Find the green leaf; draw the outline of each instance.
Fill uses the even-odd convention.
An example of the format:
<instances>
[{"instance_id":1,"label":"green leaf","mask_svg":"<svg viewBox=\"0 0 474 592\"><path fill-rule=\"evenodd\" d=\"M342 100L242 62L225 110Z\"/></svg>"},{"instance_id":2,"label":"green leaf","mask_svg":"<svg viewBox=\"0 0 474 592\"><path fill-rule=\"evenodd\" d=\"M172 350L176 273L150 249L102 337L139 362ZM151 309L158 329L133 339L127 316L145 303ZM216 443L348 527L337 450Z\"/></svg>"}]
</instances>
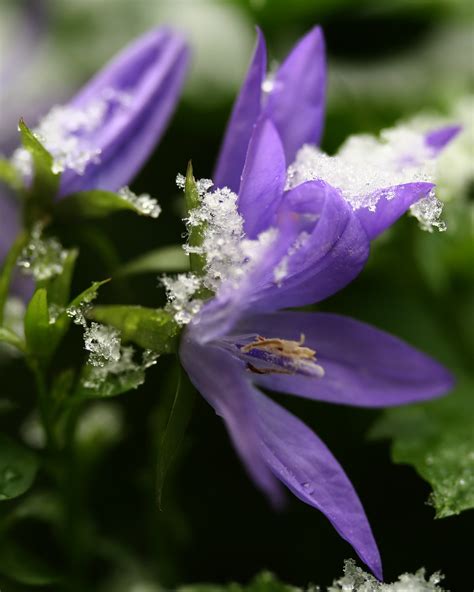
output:
<instances>
[{"instance_id":1,"label":"green leaf","mask_svg":"<svg viewBox=\"0 0 474 592\"><path fill-rule=\"evenodd\" d=\"M11 162L5 159L0 159L0 181L2 181L11 187L14 191L21 191L23 188L23 183L21 178L18 172Z\"/></svg>"},{"instance_id":2,"label":"green leaf","mask_svg":"<svg viewBox=\"0 0 474 592\"><path fill-rule=\"evenodd\" d=\"M192 210L200 207L201 202L196 182L193 175L192 163L190 161L188 164L185 183L185 194L186 206L189 213ZM188 243L190 247L197 247L201 246L203 241L204 225L200 225L198 226L194 226L189 229ZM199 254L191 253L189 257L190 269L196 273L201 273L205 265L205 257Z\"/></svg>"},{"instance_id":3,"label":"green leaf","mask_svg":"<svg viewBox=\"0 0 474 592\"><path fill-rule=\"evenodd\" d=\"M33 453L16 443L5 435L0 434L0 500L6 500L14 498L24 493L31 487L37 471L38 465L36 457Z\"/></svg>"},{"instance_id":4,"label":"green leaf","mask_svg":"<svg viewBox=\"0 0 474 592\"><path fill-rule=\"evenodd\" d=\"M122 342L133 342L145 349L150 349L159 354L170 353L176 350L179 327L169 313L161 309L154 309L136 306L109 305L111 306L97 306L87 313L88 318L115 327L121 331Z\"/></svg>"},{"instance_id":5,"label":"green leaf","mask_svg":"<svg viewBox=\"0 0 474 592\"><path fill-rule=\"evenodd\" d=\"M48 214L51 208L59 187L60 175L52 171L53 159L51 155L26 125L22 118L20 119L19 126L22 141L24 148L32 155L34 170L33 180L27 194L25 215L27 226L31 226L34 222Z\"/></svg>"},{"instance_id":6,"label":"green leaf","mask_svg":"<svg viewBox=\"0 0 474 592\"><path fill-rule=\"evenodd\" d=\"M145 380L145 372L144 368L138 366L134 369L127 370L113 374L108 373L104 379L99 378L101 369L87 364L83 368L80 379L79 384L74 396L86 399L113 397L135 389L142 385Z\"/></svg>"},{"instance_id":7,"label":"green leaf","mask_svg":"<svg viewBox=\"0 0 474 592\"><path fill-rule=\"evenodd\" d=\"M163 488L166 476L180 446L192 415L192 412L195 400L195 390L183 374L182 368L178 366L175 379L176 385L174 395L169 408L167 422L164 430L159 442L158 450L157 477L156 482L159 507L161 503ZM172 392L170 388L168 392Z\"/></svg>"},{"instance_id":8,"label":"green leaf","mask_svg":"<svg viewBox=\"0 0 474 592\"><path fill-rule=\"evenodd\" d=\"M59 578L58 574L41 560L35 557L29 552L25 550L15 543L9 541L0 546L0 572L17 582L31 586L43 586L53 584L57 582Z\"/></svg>"},{"instance_id":9,"label":"green leaf","mask_svg":"<svg viewBox=\"0 0 474 592\"><path fill-rule=\"evenodd\" d=\"M39 288L34 294L27 307L24 320L25 336L28 353L34 357L44 361L49 357L53 345L52 340L54 329L49 320L47 292L45 288Z\"/></svg>"},{"instance_id":10,"label":"green leaf","mask_svg":"<svg viewBox=\"0 0 474 592\"><path fill-rule=\"evenodd\" d=\"M0 327L0 342L6 343L10 345L23 352L25 351L25 344L21 338L12 331L4 327Z\"/></svg>"},{"instance_id":11,"label":"green leaf","mask_svg":"<svg viewBox=\"0 0 474 592\"><path fill-rule=\"evenodd\" d=\"M204 584L185 585L177 589L177 592L301 592L301 589L281 582L271 572L262 572L256 576L249 584L245 585L235 583L231 583L226 585Z\"/></svg>"},{"instance_id":12,"label":"green leaf","mask_svg":"<svg viewBox=\"0 0 474 592\"><path fill-rule=\"evenodd\" d=\"M5 259L0 275L0 325L3 325L4 310L7 298L8 298L9 290L16 263L22 251L28 240L27 234L22 232L16 239Z\"/></svg>"},{"instance_id":13,"label":"green leaf","mask_svg":"<svg viewBox=\"0 0 474 592\"><path fill-rule=\"evenodd\" d=\"M47 289L48 302L61 307L66 306L70 298L70 292L71 284L78 252L75 248L71 250L67 251L67 255L63 265L63 269L61 273L48 280L42 282L38 282L37 287L39 288L43 287Z\"/></svg>"},{"instance_id":14,"label":"green leaf","mask_svg":"<svg viewBox=\"0 0 474 592\"><path fill-rule=\"evenodd\" d=\"M180 245L170 245L149 252L127 263L119 270L117 275L121 277L126 276L144 273L177 272L188 271L190 263L189 257L184 252Z\"/></svg>"},{"instance_id":15,"label":"green leaf","mask_svg":"<svg viewBox=\"0 0 474 592\"><path fill-rule=\"evenodd\" d=\"M394 462L412 465L422 477L428 481L433 489L430 499L436 510L436 517L440 518L458 514L463 511L474 507L474 400L472 396L474 384L466 382L445 398L426 404L403 407L387 410L371 431L371 438L392 438L392 455Z\"/></svg>"},{"instance_id":16,"label":"green leaf","mask_svg":"<svg viewBox=\"0 0 474 592\"><path fill-rule=\"evenodd\" d=\"M131 201L116 193L103 190L92 190L75 193L65 197L55 205L55 212L57 216L66 219L70 219L74 224L78 217L90 219L102 218L119 211L131 211L140 215L147 215L141 208Z\"/></svg>"}]
</instances>

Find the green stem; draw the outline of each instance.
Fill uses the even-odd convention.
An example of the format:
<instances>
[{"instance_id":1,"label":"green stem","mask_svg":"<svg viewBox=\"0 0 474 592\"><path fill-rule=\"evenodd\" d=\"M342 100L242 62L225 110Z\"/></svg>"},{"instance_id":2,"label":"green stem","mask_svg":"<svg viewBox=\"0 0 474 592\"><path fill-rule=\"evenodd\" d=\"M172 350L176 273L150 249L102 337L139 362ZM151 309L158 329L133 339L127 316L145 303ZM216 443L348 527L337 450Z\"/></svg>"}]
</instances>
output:
<instances>
[{"instance_id":1,"label":"green stem","mask_svg":"<svg viewBox=\"0 0 474 592\"><path fill-rule=\"evenodd\" d=\"M5 305L7 299L16 263L22 251L28 240L28 234L25 232L21 232L17 237L6 257L0 277L0 326L3 326Z\"/></svg>"}]
</instances>

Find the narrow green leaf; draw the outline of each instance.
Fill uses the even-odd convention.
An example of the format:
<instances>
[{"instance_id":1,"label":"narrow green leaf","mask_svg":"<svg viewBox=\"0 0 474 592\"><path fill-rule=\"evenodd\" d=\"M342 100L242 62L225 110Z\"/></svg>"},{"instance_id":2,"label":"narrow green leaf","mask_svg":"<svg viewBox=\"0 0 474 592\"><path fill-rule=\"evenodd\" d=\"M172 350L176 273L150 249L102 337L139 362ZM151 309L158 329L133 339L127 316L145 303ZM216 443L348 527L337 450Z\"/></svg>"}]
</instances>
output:
<instances>
[{"instance_id":1,"label":"narrow green leaf","mask_svg":"<svg viewBox=\"0 0 474 592\"><path fill-rule=\"evenodd\" d=\"M12 164L8 160L0 158L0 181L2 181L14 190L20 192L23 188L23 183L21 178L18 172Z\"/></svg>"},{"instance_id":2,"label":"narrow green leaf","mask_svg":"<svg viewBox=\"0 0 474 592\"><path fill-rule=\"evenodd\" d=\"M199 207L201 202L196 182L193 175L193 170L191 160L188 164L185 183L185 195L186 205L188 212ZM189 231L188 243L190 247L198 247L202 245L204 229L203 225L191 227ZM189 257L190 269L196 273L201 273L205 265L205 257L199 254L191 253Z\"/></svg>"},{"instance_id":3,"label":"narrow green leaf","mask_svg":"<svg viewBox=\"0 0 474 592\"><path fill-rule=\"evenodd\" d=\"M66 306L70 298L70 292L71 284L78 252L75 248L67 252L67 256L64 262L62 272L49 280L37 283L38 288L44 287L47 290L48 300L49 304L54 304L58 306Z\"/></svg>"},{"instance_id":4,"label":"narrow green leaf","mask_svg":"<svg viewBox=\"0 0 474 592\"><path fill-rule=\"evenodd\" d=\"M100 218L105 217L115 212L128 210L140 215L146 215L140 207L120 195L113 192L101 190L93 190L76 193L67 196L55 205L55 214L59 217L75 222L78 217L83 218Z\"/></svg>"},{"instance_id":5,"label":"narrow green leaf","mask_svg":"<svg viewBox=\"0 0 474 592\"><path fill-rule=\"evenodd\" d=\"M16 443L5 435L0 434L0 500L6 500L14 498L26 492L31 486L33 482L38 468L38 464L36 456L30 451Z\"/></svg>"},{"instance_id":6,"label":"narrow green leaf","mask_svg":"<svg viewBox=\"0 0 474 592\"><path fill-rule=\"evenodd\" d=\"M190 265L189 258L184 252L180 245L170 245L149 252L127 263L119 270L117 275L121 277L145 273L178 272L187 271Z\"/></svg>"},{"instance_id":7,"label":"narrow green leaf","mask_svg":"<svg viewBox=\"0 0 474 592\"><path fill-rule=\"evenodd\" d=\"M458 514L463 511L474 507L474 412L473 383L466 382L453 393L442 399L421 405L414 405L387 410L382 417L375 425L371 433L372 438L392 438L392 457L394 462L412 465L422 477L428 481L433 489L430 501L436 509L436 517L440 518Z\"/></svg>"},{"instance_id":8,"label":"narrow green leaf","mask_svg":"<svg viewBox=\"0 0 474 592\"><path fill-rule=\"evenodd\" d=\"M12 331L4 327L0 327L0 342L6 343L10 345L23 352L25 351L25 344L21 338Z\"/></svg>"},{"instance_id":9,"label":"narrow green leaf","mask_svg":"<svg viewBox=\"0 0 474 592\"><path fill-rule=\"evenodd\" d=\"M144 383L145 379L145 370L137 365L136 369L115 373L117 374L108 373L104 379L98 379L97 376L101 369L87 364L83 368L78 387L75 393L75 398L93 399L98 398L107 398L117 396L126 392L136 389Z\"/></svg>"},{"instance_id":10,"label":"narrow green leaf","mask_svg":"<svg viewBox=\"0 0 474 592\"><path fill-rule=\"evenodd\" d=\"M179 327L169 313L161 309L154 309L137 306L110 305L112 306L97 306L87 313L88 318L115 327L121 331L122 342L133 342L145 349L150 349L157 353L170 353L176 350Z\"/></svg>"},{"instance_id":11,"label":"narrow green leaf","mask_svg":"<svg viewBox=\"0 0 474 592\"><path fill-rule=\"evenodd\" d=\"M35 292L26 309L24 321L25 337L28 351L30 355L39 359L43 360L48 357L51 350L52 326L49 321L47 293L45 288L40 288Z\"/></svg>"},{"instance_id":12,"label":"narrow green leaf","mask_svg":"<svg viewBox=\"0 0 474 592\"><path fill-rule=\"evenodd\" d=\"M110 278L101 281L93 282L90 287L89 287L82 292L69 303L69 307L73 307L78 306L81 304L90 302L96 298L99 288L110 281Z\"/></svg>"},{"instance_id":13,"label":"narrow green leaf","mask_svg":"<svg viewBox=\"0 0 474 592\"><path fill-rule=\"evenodd\" d=\"M9 294L9 290L16 263L22 251L28 240L27 234L22 232L17 237L6 257L0 274L0 325L3 325L4 311L5 305Z\"/></svg>"},{"instance_id":14,"label":"narrow green leaf","mask_svg":"<svg viewBox=\"0 0 474 592\"><path fill-rule=\"evenodd\" d=\"M158 501L160 508L165 479L169 469L179 449L191 417L195 399L195 390L184 375L180 366L177 369L175 380L176 385L174 395L169 409L167 422L164 430L159 442L158 452L157 473L157 481L156 479Z\"/></svg>"},{"instance_id":15,"label":"narrow green leaf","mask_svg":"<svg viewBox=\"0 0 474 592\"><path fill-rule=\"evenodd\" d=\"M54 198L58 191L60 178L59 174L53 172L53 159L51 155L21 119L19 123L19 128L24 148L32 155L34 169L33 180L27 194L25 214L27 226L31 226L34 222L43 217L50 212Z\"/></svg>"}]
</instances>

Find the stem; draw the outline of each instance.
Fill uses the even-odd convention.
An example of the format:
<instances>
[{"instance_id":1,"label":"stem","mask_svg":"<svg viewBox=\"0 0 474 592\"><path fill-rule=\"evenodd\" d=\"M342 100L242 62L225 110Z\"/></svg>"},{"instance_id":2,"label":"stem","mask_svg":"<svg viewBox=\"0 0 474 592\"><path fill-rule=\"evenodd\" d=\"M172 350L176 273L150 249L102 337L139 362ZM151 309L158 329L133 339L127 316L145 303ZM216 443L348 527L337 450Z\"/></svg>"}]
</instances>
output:
<instances>
[{"instance_id":1,"label":"stem","mask_svg":"<svg viewBox=\"0 0 474 592\"><path fill-rule=\"evenodd\" d=\"M22 251L28 240L28 234L23 231L18 235L6 257L2 271L0 275L0 326L3 326L4 314L4 310L10 287L16 263Z\"/></svg>"}]
</instances>

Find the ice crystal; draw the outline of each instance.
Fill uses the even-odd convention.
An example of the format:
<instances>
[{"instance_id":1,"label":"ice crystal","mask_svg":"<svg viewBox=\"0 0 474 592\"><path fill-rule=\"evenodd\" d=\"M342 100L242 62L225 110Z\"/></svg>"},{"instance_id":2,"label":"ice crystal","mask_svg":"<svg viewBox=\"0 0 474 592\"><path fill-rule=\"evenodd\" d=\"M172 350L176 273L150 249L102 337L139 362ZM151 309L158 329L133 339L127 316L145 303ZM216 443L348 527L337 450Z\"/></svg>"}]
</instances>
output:
<instances>
[{"instance_id":1,"label":"ice crystal","mask_svg":"<svg viewBox=\"0 0 474 592\"><path fill-rule=\"evenodd\" d=\"M40 281L47 280L62 273L64 264L68 254L57 239L53 237L47 238L42 238L42 228L38 226L33 229L30 240L23 250L18 261L18 265L25 274L33 276L36 281Z\"/></svg>"},{"instance_id":2,"label":"ice crystal","mask_svg":"<svg viewBox=\"0 0 474 592\"><path fill-rule=\"evenodd\" d=\"M62 173L68 168L82 175L90 162L96 163L100 161L100 151L91 139L107 117L111 117L115 110L126 108L129 104L129 97L121 92L109 88L104 90L100 96L83 107L79 108L72 106L54 106L32 131L35 136L45 147L53 157L52 171L56 173ZM30 178L32 174L32 161L30 153L24 147L16 149L12 157L12 163L25 178Z\"/></svg>"},{"instance_id":3,"label":"ice crystal","mask_svg":"<svg viewBox=\"0 0 474 592\"><path fill-rule=\"evenodd\" d=\"M161 212L161 208L156 199L152 198L149 194L143 194L137 195L128 188L130 187L125 186L118 191L118 195L127 201L131 203L140 214L154 218L158 218Z\"/></svg>"},{"instance_id":4,"label":"ice crystal","mask_svg":"<svg viewBox=\"0 0 474 592\"><path fill-rule=\"evenodd\" d=\"M142 354L141 362L135 361L136 354L135 349L131 346L119 346L118 351L114 353L116 357L112 358L100 365L92 364L90 357L88 371L82 381L82 386L87 389L96 391L100 390L101 396L105 396L110 395L117 391L121 392L132 388L136 388L145 382L145 370L154 365L159 355L149 350L145 350Z\"/></svg>"},{"instance_id":5,"label":"ice crystal","mask_svg":"<svg viewBox=\"0 0 474 592\"><path fill-rule=\"evenodd\" d=\"M399 577L397 582L389 584L379 582L376 578L356 566L354 560L346 560L344 567L344 576L336 581L327 590L327 592L443 592L443 590L438 584L442 581L442 576L438 573L433 574L427 581L424 569L420 569L414 574L404 574Z\"/></svg>"},{"instance_id":6,"label":"ice crystal","mask_svg":"<svg viewBox=\"0 0 474 592\"><path fill-rule=\"evenodd\" d=\"M419 220L420 227L424 230L432 232L435 227L440 231L446 231L446 225L444 221L440 219L443 209L443 205L437 198L433 190L427 197L421 199L410 208L410 214Z\"/></svg>"},{"instance_id":7,"label":"ice crystal","mask_svg":"<svg viewBox=\"0 0 474 592\"><path fill-rule=\"evenodd\" d=\"M92 366L101 367L110 362L118 362L121 357L121 349L120 332L115 328L94 322L92 322L90 326L85 329L84 336L84 346L86 350L90 352L88 361Z\"/></svg>"},{"instance_id":8,"label":"ice crystal","mask_svg":"<svg viewBox=\"0 0 474 592\"><path fill-rule=\"evenodd\" d=\"M161 277L161 281L165 288L168 300L167 308L172 312L177 323L181 325L187 324L200 309L202 305L202 300L198 298L192 298L202 286L200 279L191 272L186 274L179 274L174 278L166 276Z\"/></svg>"},{"instance_id":9,"label":"ice crystal","mask_svg":"<svg viewBox=\"0 0 474 592\"><path fill-rule=\"evenodd\" d=\"M308 145L303 146L298 153L295 162L289 166L287 188L291 189L306 181L313 180L322 180L337 188L355 211L363 207L375 212L380 195L379 190L406 183L421 182L433 182L435 167L432 151L425 141L424 135L406 125L381 131L379 139L370 135L359 135L351 136L334 156L325 155L319 148ZM419 219L423 229L435 227L443 231L445 225L438 220L442 205L431 195L421 206L413 205L413 215ZM393 199L395 192L383 191L384 199Z\"/></svg>"}]
</instances>

